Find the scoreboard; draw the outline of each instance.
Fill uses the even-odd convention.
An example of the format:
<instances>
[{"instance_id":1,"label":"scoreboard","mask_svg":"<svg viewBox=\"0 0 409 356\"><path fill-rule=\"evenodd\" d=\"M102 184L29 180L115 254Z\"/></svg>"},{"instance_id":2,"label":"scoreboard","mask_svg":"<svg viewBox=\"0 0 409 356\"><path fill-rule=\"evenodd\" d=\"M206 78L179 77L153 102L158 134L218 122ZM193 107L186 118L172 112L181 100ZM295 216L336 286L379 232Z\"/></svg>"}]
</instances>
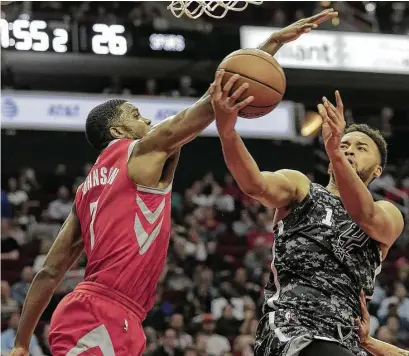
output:
<instances>
[{"instance_id":1,"label":"scoreboard","mask_svg":"<svg viewBox=\"0 0 409 356\"><path fill-rule=\"evenodd\" d=\"M132 23L112 24L81 22L70 22L18 19L11 22L4 19L0 19L0 33L1 48L7 50L41 52L66 53L84 53L100 55L153 57L198 58L218 59L241 46L238 34L229 34L221 30L205 33L194 31L179 30L167 31L156 31L151 27L135 27Z\"/></svg>"}]
</instances>

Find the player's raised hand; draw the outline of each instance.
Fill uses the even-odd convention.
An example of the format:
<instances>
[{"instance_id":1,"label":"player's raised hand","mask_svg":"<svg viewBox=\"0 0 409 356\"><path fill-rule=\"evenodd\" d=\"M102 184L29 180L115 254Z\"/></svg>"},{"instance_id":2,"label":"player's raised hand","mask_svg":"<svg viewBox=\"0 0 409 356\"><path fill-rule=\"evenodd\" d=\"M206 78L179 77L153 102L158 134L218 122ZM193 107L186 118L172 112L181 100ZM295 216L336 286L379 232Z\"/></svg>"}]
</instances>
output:
<instances>
[{"instance_id":1,"label":"player's raised hand","mask_svg":"<svg viewBox=\"0 0 409 356\"><path fill-rule=\"evenodd\" d=\"M361 344L365 343L369 336L370 322L370 317L369 313L367 309L365 297L364 293L361 291L360 295L361 317L362 318L359 318L355 319L355 325L356 325L358 329L358 333L360 340Z\"/></svg>"},{"instance_id":2,"label":"player's raised hand","mask_svg":"<svg viewBox=\"0 0 409 356\"><path fill-rule=\"evenodd\" d=\"M15 347L10 351L9 356L29 356L29 351L24 348L20 347Z\"/></svg>"},{"instance_id":3,"label":"player's raised hand","mask_svg":"<svg viewBox=\"0 0 409 356\"><path fill-rule=\"evenodd\" d=\"M325 147L328 155L330 156L335 153L339 153L341 141L345 128L346 124L345 120L344 115L343 103L340 95L338 91L335 92L336 102L337 106L336 107L325 97L322 98L323 104L318 104L318 111L323 121L322 130L322 134L324 141Z\"/></svg>"},{"instance_id":4,"label":"player's raised hand","mask_svg":"<svg viewBox=\"0 0 409 356\"><path fill-rule=\"evenodd\" d=\"M338 17L338 12L331 8L322 11L315 15L308 18L301 19L294 23L282 29L273 35L276 41L282 44L290 42L298 39L301 35L309 32L313 29L317 28L320 24L324 22L332 19Z\"/></svg>"},{"instance_id":5,"label":"player's raised hand","mask_svg":"<svg viewBox=\"0 0 409 356\"><path fill-rule=\"evenodd\" d=\"M253 101L255 97L250 96L240 102L239 99L249 86L249 83L244 83L232 93L232 89L235 83L240 79L240 75L236 74L234 75L222 86L223 77L225 73L224 70L217 70L214 82L211 84L209 93L211 97L213 107L216 119L216 124L219 132L224 131L233 130L237 120L238 112Z\"/></svg>"}]
</instances>

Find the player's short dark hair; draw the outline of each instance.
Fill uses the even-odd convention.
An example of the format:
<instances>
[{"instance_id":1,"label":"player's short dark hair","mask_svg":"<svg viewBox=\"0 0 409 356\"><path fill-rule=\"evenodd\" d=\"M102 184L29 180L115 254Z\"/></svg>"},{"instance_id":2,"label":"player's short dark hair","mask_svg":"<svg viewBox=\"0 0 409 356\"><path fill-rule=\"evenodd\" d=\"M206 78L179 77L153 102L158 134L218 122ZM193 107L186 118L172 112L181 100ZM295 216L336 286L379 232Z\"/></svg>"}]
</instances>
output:
<instances>
[{"instance_id":1,"label":"player's short dark hair","mask_svg":"<svg viewBox=\"0 0 409 356\"><path fill-rule=\"evenodd\" d=\"M86 137L90 145L99 151L105 148L113 138L109 131L110 125L119 117L120 111L119 106L125 103L127 100L117 99L111 99L99 105L92 109L88 115L86 122L85 131Z\"/></svg>"},{"instance_id":2,"label":"player's short dark hair","mask_svg":"<svg viewBox=\"0 0 409 356\"><path fill-rule=\"evenodd\" d=\"M361 132L365 134L371 138L377 146L380 153L381 159L381 165L384 170L387 163L387 154L388 156L387 148L387 144L384 137L379 130L372 128L366 124L352 124L345 130L345 134L353 132Z\"/></svg>"}]
</instances>

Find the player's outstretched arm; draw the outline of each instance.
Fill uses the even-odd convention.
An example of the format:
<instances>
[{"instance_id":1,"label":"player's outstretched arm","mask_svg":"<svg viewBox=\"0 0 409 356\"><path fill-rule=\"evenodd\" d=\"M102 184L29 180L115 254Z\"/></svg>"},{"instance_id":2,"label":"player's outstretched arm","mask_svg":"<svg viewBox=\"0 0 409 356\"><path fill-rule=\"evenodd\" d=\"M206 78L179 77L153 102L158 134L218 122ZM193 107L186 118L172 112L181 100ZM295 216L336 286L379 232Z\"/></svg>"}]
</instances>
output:
<instances>
[{"instance_id":1,"label":"player's outstretched arm","mask_svg":"<svg viewBox=\"0 0 409 356\"><path fill-rule=\"evenodd\" d=\"M315 15L308 18L301 19L294 23L284 28L279 31L272 34L265 42L261 44L258 48L272 55L273 55L286 43L293 41L297 39L303 34L311 32L312 29L316 29L319 25L319 24L337 17L338 16L338 12L331 8L322 11Z\"/></svg>"},{"instance_id":2,"label":"player's outstretched arm","mask_svg":"<svg viewBox=\"0 0 409 356\"><path fill-rule=\"evenodd\" d=\"M199 134L214 120L214 114L209 93L211 92L214 87L216 82L221 82L225 71L216 71L215 82L211 84L210 88L206 95L200 99L193 105L174 116L163 121L154 127L145 137L140 140L139 144L135 146L134 153L138 155L145 154L151 152L164 152L170 155L177 151L180 147L194 139ZM251 102L251 100L245 100L238 103L238 99L245 88L245 83L230 95L231 105L235 105L239 110L243 108ZM240 79L240 75L234 75L229 80L229 84L232 88L236 81Z\"/></svg>"},{"instance_id":3,"label":"player's outstretched arm","mask_svg":"<svg viewBox=\"0 0 409 356\"><path fill-rule=\"evenodd\" d=\"M246 194L258 200L266 206L276 208L284 207L295 201L299 202L308 194L310 182L308 178L300 172L291 170L282 170L274 172L261 172L256 162L246 148L242 140L234 128L237 121L238 110L229 106L229 98L227 95L230 89L228 83L221 89L221 83L217 82L212 93L212 102L216 117L216 125L219 133L225 160L229 170L237 182L241 190Z\"/></svg>"},{"instance_id":4,"label":"player's outstretched arm","mask_svg":"<svg viewBox=\"0 0 409 356\"><path fill-rule=\"evenodd\" d=\"M358 318L354 321L357 327L361 345L363 348L374 356L409 356L409 352L394 346L371 337L369 334L370 324L370 316L367 309L366 304L365 296L363 292L361 292L360 296L361 314L361 318Z\"/></svg>"},{"instance_id":5,"label":"player's outstretched arm","mask_svg":"<svg viewBox=\"0 0 409 356\"><path fill-rule=\"evenodd\" d=\"M341 149L341 140L344 134L344 130L346 125L343 112L343 103L340 94L336 90L336 107L325 98L323 100L323 104L318 104L318 111L323 120L322 132L324 140L326 151L329 157L341 199L348 213L359 226L372 238L380 242L389 248L399 236L403 230L404 224L403 218L400 212L392 203L385 201L374 202L371 193L361 179L356 173L349 162L345 154Z\"/></svg>"},{"instance_id":6,"label":"player's outstretched arm","mask_svg":"<svg viewBox=\"0 0 409 356\"><path fill-rule=\"evenodd\" d=\"M22 350L28 350L30 339L32 335L40 317L49 303L54 292L66 273L80 256L84 249L79 221L76 215L75 206L74 204L72 210L62 227L46 258L43 268L38 272L33 281L28 292L24 305L20 322L15 340L15 348L10 355L23 355Z\"/></svg>"}]
</instances>

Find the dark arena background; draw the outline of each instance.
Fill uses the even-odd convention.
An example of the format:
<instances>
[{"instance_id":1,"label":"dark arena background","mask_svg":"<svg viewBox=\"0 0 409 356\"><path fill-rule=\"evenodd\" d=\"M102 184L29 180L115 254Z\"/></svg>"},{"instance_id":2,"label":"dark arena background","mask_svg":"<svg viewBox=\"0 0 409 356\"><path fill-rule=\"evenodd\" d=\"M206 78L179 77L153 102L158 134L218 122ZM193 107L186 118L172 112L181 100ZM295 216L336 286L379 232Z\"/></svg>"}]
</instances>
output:
<instances>
[{"instance_id":1,"label":"dark arena background","mask_svg":"<svg viewBox=\"0 0 409 356\"><path fill-rule=\"evenodd\" d=\"M84 125L87 114L96 105L110 98L126 98L156 123L190 105L208 89L218 64L229 53L240 48L255 47L274 31L330 6L339 11L339 19L321 25L319 29L284 47L276 56L287 76L287 89L282 103L263 119L239 121L238 130L262 170L298 169L320 184L326 184L328 162L320 135L321 122L315 108L324 95L334 101L334 91L339 90L343 98L347 123L367 123L382 131L389 144L389 163L383 175L370 186L374 198L393 201L405 217L406 229L392 248L383 266L369 310L371 315L371 335L405 349L409 346L409 3L400 1L384 2L265 2L261 6L249 5L243 12L229 12L224 19L214 19L204 15L197 19L177 18L166 8L169 2L110 2L16 1L1 7L1 70L2 220L1 283L2 355L9 351L10 333L18 321L20 309L33 276L41 267L52 242L70 210L74 194L96 158L96 152L86 143ZM252 355L252 346L263 299L263 287L270 271L273 214L242 194L227 173L216 129L213 124L197 139L183 148L179 167L176 174L172 205L173 225L167 263L158 288L156 304L144 322L148 355ZM86 259L82 257L65 278L37 326L32 355L51 355L47 343L48 323L57 304L83 277ZM205 336L199 332L204 324L214 326L214 331Z\"/></svg>"}]
</instances>

